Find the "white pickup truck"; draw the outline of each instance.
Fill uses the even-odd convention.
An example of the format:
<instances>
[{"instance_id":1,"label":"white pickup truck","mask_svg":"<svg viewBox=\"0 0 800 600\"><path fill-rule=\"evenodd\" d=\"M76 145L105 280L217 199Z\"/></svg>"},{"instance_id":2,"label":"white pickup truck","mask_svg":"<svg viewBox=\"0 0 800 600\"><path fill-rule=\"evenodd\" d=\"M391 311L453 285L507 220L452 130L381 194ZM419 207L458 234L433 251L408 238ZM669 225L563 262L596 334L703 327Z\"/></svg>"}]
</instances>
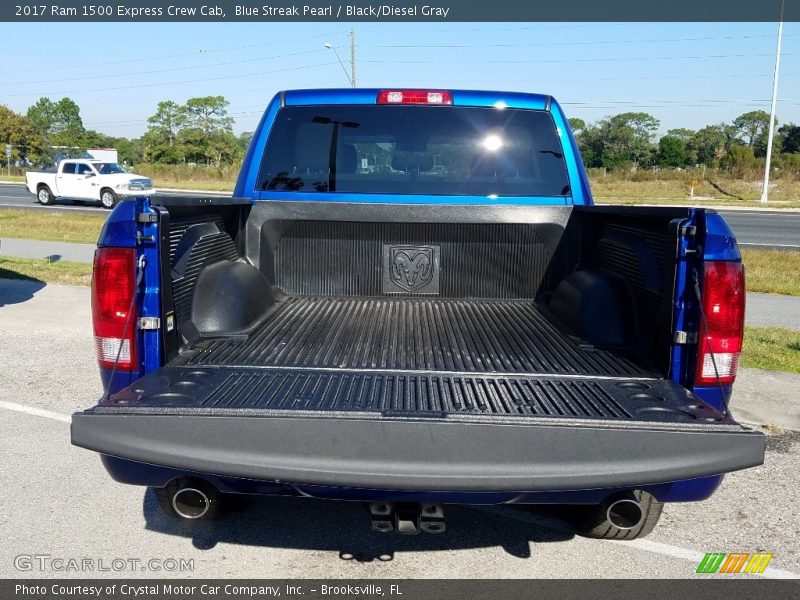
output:
<instances>
[{"instance_id":1,"label":"white pickup truck","mask_svg":"<svg viewBox=\"0 0 800 600\"><path fill-rule=\"evenodd\" d=\"M114 207L121 197L145 193L149 195L154 192L151 179L130 173L116 163L87 159L65 159L60 162L55 170L45 171L30 171L26 173L26 187L29 192L36 195L39 203L43 205L50 205L58 198L88 201L99 201L104 208L110 209Z\"/></svg>"}]
</instances>

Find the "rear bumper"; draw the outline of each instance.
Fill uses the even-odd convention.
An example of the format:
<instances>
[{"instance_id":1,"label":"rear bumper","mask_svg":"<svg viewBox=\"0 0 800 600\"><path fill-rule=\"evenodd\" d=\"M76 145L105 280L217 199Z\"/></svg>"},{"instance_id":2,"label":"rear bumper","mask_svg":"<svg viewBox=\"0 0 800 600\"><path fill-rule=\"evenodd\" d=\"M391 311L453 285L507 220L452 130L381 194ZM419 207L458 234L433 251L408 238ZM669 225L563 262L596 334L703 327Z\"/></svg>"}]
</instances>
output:
<instances>
[{"instance_id":1,"label":"rear bumper","mask_svg":"<svg viewBox=\"0 0 800 600\"><path fill-rule=\"evenodd\" d=\"M614 424L561 419L542 422L461 421L454 419L407 419L313 416L272 416L261 414L155 414L144 411L128 413L95 409L75 414L72 421L72 444L115 457L200 474L309 485L395 490L467 492L540 491L563 491L602 488L630 488L715 475L763 464L765 448L764 434L735 425L691 428L659 427L649 423Z\"/></svg>"}]
</instances>

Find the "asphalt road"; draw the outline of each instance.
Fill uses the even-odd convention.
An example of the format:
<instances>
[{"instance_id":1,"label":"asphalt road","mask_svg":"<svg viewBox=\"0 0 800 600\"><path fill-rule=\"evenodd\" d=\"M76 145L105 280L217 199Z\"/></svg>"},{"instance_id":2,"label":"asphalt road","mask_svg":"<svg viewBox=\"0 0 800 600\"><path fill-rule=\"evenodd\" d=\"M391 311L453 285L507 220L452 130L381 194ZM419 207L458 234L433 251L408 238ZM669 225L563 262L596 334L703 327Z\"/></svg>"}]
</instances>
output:
<instances>
[{"instance_id":1,"label":"asphalt road","mask_svg":"<svg viewBox=\"0 0 800 600\"><path fill-rule=\"evenodd\" d=\"M739 244L746 246L765 247L779 247L796 251L800 251L800 212L762 211L730 211L720 210L721 213L735 234Z\"/></svg>"},{"instance_id":2,"label":"asphalt road","mask_svg":"<svg viewBox=\"0 0 800 600\"><path fill-rule=\"evenodd\" d=\"M53 205L45 207L40 205L32 194L29 194L24 186L20 184L14 184L0 183L0 208L10 208L40 210L54 210L73 211L88 214L107 215L109 210L104 209L97 203L66 200L57 200ZM187 192L169 192L170 195L195 195ZM225 195L214 192L203 192L212 195Z\"/></svg>"},{"instance_id":3,"label":"asphalt road","mask_svg":"<svg viewBox=\"0 0 800 600\"><path fill-rule=\"evenodd\" d=\"M800 212L772 211L720 211L730 225L741 244L748 245L783 248L800 251ZM27 193L24 186L11 184L0 184L0 208L26 208L46 210L66 210L97 214L106 214L105 210L96 206L65 201L59 202L52 207L41 207L32 195Z\"/></svg>"},{"instance_id":4,"label":"asphalt road","mask_svg":"<svg viewBox=\"0 0 800 600\"><path fill-rule=\"evenodd\" d=\"M141 488L116 484L104 472L96 454L69 445L69 414L94 403L101 393L95 362L86 289L3 282L0 288L0 456L0 484L4 493L0 508L0 577L81 577L86 573L53 571L20 572L14 568L14 558L23 554L48 554L53 558L194 559L194 577L518 578L539 577L566 578L692 578L705 552L767 551L776 554L766 576L796 577L800 570L800 498L795 489L800 476L800 434L772 435L765 466L728 475L717 493L707 502L668 505L657 529L649 537L633 542L597 541L576 537L572 528L550 511L505 507L447 507L448 531L442 535L398 536L372 534L362 505L301 499L258 498L245 503L239 511L210 527L171 523L158 512L152 495ZM190 573L158 573L124 570L117 573L90 573L96 576L184 576Z\"/></svg>"}]
</instances>

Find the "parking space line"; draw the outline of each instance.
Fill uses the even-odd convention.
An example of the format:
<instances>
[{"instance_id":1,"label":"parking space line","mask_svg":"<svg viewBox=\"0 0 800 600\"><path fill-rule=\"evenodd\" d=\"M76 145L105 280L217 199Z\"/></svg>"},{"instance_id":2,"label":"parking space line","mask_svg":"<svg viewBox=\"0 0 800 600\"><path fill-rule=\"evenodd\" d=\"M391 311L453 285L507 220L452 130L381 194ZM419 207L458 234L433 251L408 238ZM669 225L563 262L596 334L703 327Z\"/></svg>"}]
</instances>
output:
<instances>
[{"instance_id":1,"label":"parking space line","mask_svg":"<svg viewBox=\"0 0 800 600\"><path fill-rule=\"evenodd\" d=\"M696 567L705 556L704 552L643 538L634 540L597 540L606 543L617 545L621 548L629 548L688 561ZM535 523L539 526L558 532L569 533L574 533L574 529L562 523L521 511L502 511L499 513L508 518L528 523ZM762 573L752 575L759 577L781 579L800 579L800 574L770 566ZM478 510L492 510L488 507L472 507ZM694 571L688 571L687 577L692 575Z\"/></svg>"},{"instance_id":2,"label":"parking space line","mask_svg":"<svg viewBox=\"0 0 800 600\"><path fill-rule=\"evenodd\" d=\"M56 412L11 402L0 401L0 408L26 414L45 418L66 423L71 423L71 416Z\"/></svg>"},{"instance_id":3,"label":"parking space line","mask_svg":"<svg viewBox=\"0 0 800 600\"><path fill-rule=\"evenodd\" d=\"M774 248L800 248L800 245L796 244L781 244L761 243L757 243L739 242L738 245L741 246L752 246Z\"/></svg>"}]
</instances>

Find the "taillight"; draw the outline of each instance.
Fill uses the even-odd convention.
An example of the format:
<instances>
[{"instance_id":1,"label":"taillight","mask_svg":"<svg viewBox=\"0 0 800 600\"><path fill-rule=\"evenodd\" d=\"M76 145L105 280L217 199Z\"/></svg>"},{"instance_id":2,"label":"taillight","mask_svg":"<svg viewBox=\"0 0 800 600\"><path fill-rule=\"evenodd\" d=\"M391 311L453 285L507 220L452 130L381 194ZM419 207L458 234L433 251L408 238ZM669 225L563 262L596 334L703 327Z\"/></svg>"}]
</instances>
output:
<instances>
[{"instance_id":1,"label":"taillight","mask_svg":"<svg viewBox=\"0 0 800 600\"><path fill-rule=\"evenodd\" d=\"M126 248L100 248L95 252L92 285L92 312L98 361L101 368L112 369L119 353L117 370L125 371L137 370L137 361L135 337L136 327L135 305L132 300L135 289L135 250ZM133 304L133 312L128 313Z\"/></svg>"},{"instance_id":2,"label":"taillight","mask_svg":"<svg viewBox=\"0 0 800 600\"><path fill-rule=\"evenodd\" d=\"M378 93L377 104L420 104L443 105L452 105L453 101L451 92L447 91L419 90L383 90Z\"/></svg>"},{"instance_id":3,"label":"taillight","mask_svg":"<svg viewBox=\"0 0 800 600\"><path fill-rule=\"evenodd\" d=\"M705 263L703 282L702 298L705 321L701 323L698 345L698 359L695 378L695 385L704 385L731 384L735 379L742 347L745 309L745 281L743 264L738 262L712 261Z\"/></svg>"}]
</instances>

